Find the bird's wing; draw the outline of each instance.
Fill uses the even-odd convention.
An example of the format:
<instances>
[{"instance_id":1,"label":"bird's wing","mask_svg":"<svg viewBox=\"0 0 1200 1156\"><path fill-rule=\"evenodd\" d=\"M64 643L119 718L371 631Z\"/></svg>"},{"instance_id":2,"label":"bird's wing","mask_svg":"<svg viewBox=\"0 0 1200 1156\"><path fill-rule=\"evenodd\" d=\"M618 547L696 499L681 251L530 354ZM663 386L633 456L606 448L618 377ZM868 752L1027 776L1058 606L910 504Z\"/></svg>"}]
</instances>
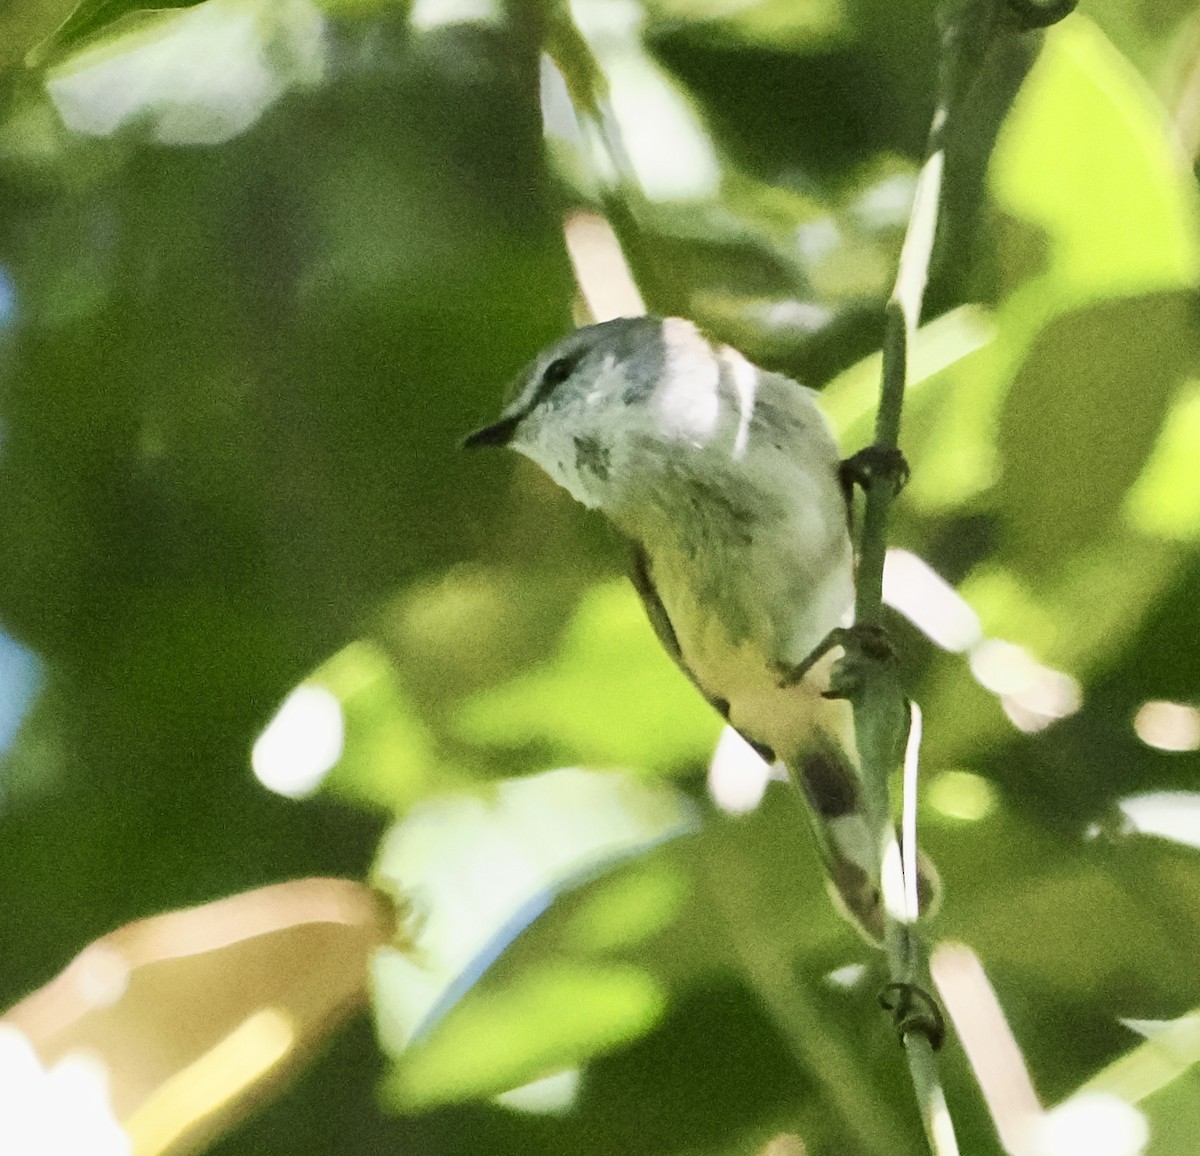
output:
<instances>
[{"instance_id":1,"label":"bird's wing","mask_svg":"<svg viewBox=\"0 0 1200 1156\"><path fill-rule=\"evenodd\" d=\"M661 645L706 700L730 726L728 701L712 694L699 683L685 661L673 626L654 583L648 557L644 549L636 542L631 544L630 578L645 608L649 620ZM776 755L770 748L739 731L743 738L770 764L776 761Z\"/></svg>"}]
</instances>

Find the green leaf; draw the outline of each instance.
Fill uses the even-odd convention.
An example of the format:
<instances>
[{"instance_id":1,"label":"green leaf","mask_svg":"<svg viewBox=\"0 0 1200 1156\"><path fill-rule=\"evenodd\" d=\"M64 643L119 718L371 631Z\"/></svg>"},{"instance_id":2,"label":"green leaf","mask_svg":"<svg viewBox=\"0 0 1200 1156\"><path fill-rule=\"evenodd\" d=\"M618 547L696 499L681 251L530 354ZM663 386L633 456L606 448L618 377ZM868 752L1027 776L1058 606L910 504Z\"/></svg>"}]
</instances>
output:
<instances>
[{"instance_id":1,"label":"green leaf","mask_svg":"<svg viewBox=\"0 0 1200 1156\"><path fill-rule=\"evenodd\" d=\"M1009 518L1005 555L1024 571L1038 575L1061 567L1063 556L1092 544L1121 513L1124 496L1140 473L1155 444L1171 400L1194 364L1193 306L1187 294L1177 293L1132 297L1085 306L1054 318L1036 335L1007 393L996 442L1004 466L994 498Z\"/></svg>"},{"instance_id":2,"label":"green leaf","mask_svg":"<svg viewBox=\"0 0 1200 1156\"><path fill-rule=\"evenodd\" d=\"M201 0L165 0L161 3L150 4L136 0L82 0L57 30L51 42L43 46L41 56L56 55L101 32L105 29L126 17L143 15L153 11L190 7Z\"/></svg>"},{"instance_id":3,"label":"green leaf","mask_svg":"<svg viewBox=\"0 0 1200 1156\"><path fill-rule=\"evenodd\" d=\"M349 645L317 669L304 685L323 687L331 692L341 704L344 722L343 754L322 786L327 790L350 800L398 812L429 792L436 781L445 786L434 738L422 720L386 654L367 641L359 641Z\"/></svg>"},{"instance_id":4,"label":"green leaf","mask_svg":"<svg viewBox=\"0 0 1200 1156\"><path fill-rule=\"evenodd\" d=\"M1126 497L1125 512L1131 524L1142 534L1170 540L1194 542L1200 538L1200 457L1195 450L1200 444L1200 380L1192 379L1178 391L1145 467Z\"/></svg>"},{"instance_id":5,"label":"green leaf","mask_svg":"<svg viewBox=\"0 0 1200 1156\"><path fill-rule=\"evenodd\" d=\"M1174 393L1194 361L1197 335L1188 296L1200 277L1200 199L1174 144L1166 114L1126 61L1088 20L1077 17L1053 27L997 143L989 174L993 195L1004 210L1040 236L1041 246L1033 249L1015 232L1000 252L1004 274L1021 278L1000 308L996 371L1004 398L997 436L1001 470L995 497L1008 523L1005 555L1032 576L1046 571L1061 555L1093 541L1118 512L1123 495L1141 471Z\"/></svg>"},{"instance_id":6,"label":"green leaf","mask_svg":"<svg viewBox=\"0 0 1200 1156\"><path fill-rule=\"evenodd\" d=\"M1021 90L999 138L990 167L990 185L997 202L1008 213L1042 232L1046 243L1046 267L1020 290L1020 305L1044 316L1099 298L1191 287L1200 275L1200 242L1196 222L1197 190L1176 148L1166 112L1131 66L1091 22L1077 14L1048 31L1042 54Z\"/></svg>"},{"instance_id":7,"label":"green leaf","mask_svg":"<svg viewBox=\"0 0 1200 1156\"><path fill-rule=\"evenodd\" d=\"M563 929L564 941L582 953L606 952L635 945L661 930L681 908L687 897L687 884L679 872L658 864L647 864L641 871L619 875L602 886L594 887L582 896Z\"/></svg>"},{"instance_id":8,"label":"green leaf","mask_svg":"<svg viewBox=\"0 0 1200 1156\"><path fill-rule=\"evenodd\" d=\"M905 438L910 456L921 468L905 489L905 499L936 510L962 503L985 487L975 479L981 469L987 471L987 454L982 465L963 462L987 447L985 422L978 419L979 391L971 386L974 355L985 349L997 338L993 317L976 306L962 306L920 327L910 343L908 384L906 389ZM881 374L881 355L877 353L863 359L831 381L822 392L820 405L837 429L840 442L848 450L870 443Z\"/></svg>"},{"instance_id":9,"label":"green leaf","mask_svg":"<svg viewBox=\"0 0 1200 1156\"><path fill-rule=\"evenodd\" d=\"M1156 1093L1200 1064L1200 1012L1194 1011L1169 1021L1140 1020L1124 1020L1125 1025L1145 1038L1143 1043L1096 1075L1085 1086L1088 1090L1109 1092L1131 1103L1138 1103Z\"/></svg>"},{"instance_id":10,"label":"green leaf","mask_svg":"<svg viewBox=\"0 0 1200 1156\"><path fill-rule=\"evenodd\" d=\"M0 10L0 73L20 63L30 51L49 37L67 20L78 0L10 0Z\"/></svg>"},{"instance_id":11,"label":"green leaf","mask_svg":"<svg viewBox=\"0 0 1200 1156\"><path fill-rule=\"evenodd\" d=\"M383 1085L383 1097L393 1108L411 1111L439 1104L499 1093L637 1038L651 1028L665 1010L665 994L649 972L629 965L588 965L553 963L515 978L502 993L484 993L459 1015L452 1014L440 1030L403 1059ZM377 970L377 981L387 973Z\"/></svg>"},{"instance_id":12,"label":"green leaf","mask_svg":"<svg viewBox=\"0 0 1200 1156\"><path fill-rule=\"evenodd\" d=\"M594 587L581 601L556 657L545 667L468 698L459 712L457 730L467 742L502 746L542 743L585 763L625 765L663 769L693 765L709 756L720 729L720 719L663 651L630 584L620 581Z\"/></svg>"},{"instance_id":13,"label":"green leaf","mask_svg":"<svg viewBox=\"0 0 1200 1156\"><path fill-rule=\"evenodd\" d=\"M542 913L560 892L693 827L696 816L687 800L665 784L644 783L623 774L564 769L503 783L485 795L465 794L429 799L414 809L384 838L373 874L375 884L392 894L406 918L397 948L382 951L376 961L376 1005L384 1047L395 1057L441 1020L517 935ZM602 1007L596 1014L601 1025L608 1013ZM492 1091L521 1082L515 1078Z\"/></svg>"},{"instance_id":14,"label":"green leaf","mask_svg":"<svg viewBox=\"0 0 1200 1156\"><path fill-rule=\"evenodd\" d=\"M846 37L848 16L843 0L651 0L646 6L653 21L667 28L684 23L709 35L732 43L759 46L782 51L792 51L828 47L830 43Z\"/></svg>"},{"instance_id":15,"label":"green leaf","mask_svg":"<svg viewBox=\"0 0 1200 1156\"><path fill-rule=\"evenodd\" d=\"M66 126L87 136L108 136L125 125L147 124L154 140L169 144L219 144L245 132L290 88L317 84L325 69L325 28L321 12L308 0L211 0L195 7L129 14L106 35L55 64L48 73L46 86ZM121 83L131 74L140 76L139 84ZM220 70L210 67L214 58L223 62Z\"/></svg>"},{"instance_id":16,"label":"green leaf","mask_svg":"<svg viewBox=\"0 0 1200 1156\"><path fill-rule=\"evenodd\" d=\"M1124 1020L1125 1025L1144 1037L1144 1042L1108 1065L1084 1085L1081 1091L1107 1093L1141 1108L1150 1125L1151 1143L1147 1150L1148 1156L1191 1156L1200 1126L1200 1013L1192 1011L1170 1021Z\"/></svg>"}]
</instances>

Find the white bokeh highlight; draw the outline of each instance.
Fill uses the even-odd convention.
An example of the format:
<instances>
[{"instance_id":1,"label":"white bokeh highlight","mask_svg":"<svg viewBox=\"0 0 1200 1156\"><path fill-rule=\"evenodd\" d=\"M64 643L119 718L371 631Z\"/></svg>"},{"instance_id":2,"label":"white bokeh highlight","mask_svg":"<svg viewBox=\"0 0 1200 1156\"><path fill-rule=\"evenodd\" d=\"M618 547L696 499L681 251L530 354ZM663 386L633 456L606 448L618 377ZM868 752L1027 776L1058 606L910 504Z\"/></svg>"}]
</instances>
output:
<instances>
[{"instance_id":1,"label":"white bokeh highlight","mask_svg":"<svg viewBox=\"0 0 1200 1156\"><path fill-rule=\"evenodd\" d=\"M734 728L726 726L721 733L711 759L708 777L708 787L710 796L719 808L729 814L744 814L755 810L760 804L769 781L776 775L773 769Z\"/></svg>"},{"instance_id":2,"label":"white bokeh highlight","mask_svg":"<svg viewBox=\"0 0 1200 1156\"><path fill-rule=\"evenodd\" d=\"M1167 752L1187 752L1200 749L1200 710L1191 705L1166 701L1148 701L1139 708L1134 719L1134 730L1140 740L1148 746Z\"/></svg>"},{"instance_id":3,"label":"white bokeh highlight","mask_svg":"<svg viewBox=\"0 0 1200 1156\"><path fill-rule=\"evenodd\" d=\"M10 1156L131 1156L133 1146L112 1112L106 1072L101 1062L81 1053L71 1053L46 1069L27 1038L18 1029L0 1022L0 1152Z\"/></svg>"},{"instance_id":4,"label":"white bokeh highlight","mask_svg":"<svg viewBox=\"0 0 1200 1156\"><path fill-rule=\"evenodd\" d=\"M925 561L909 551L893 549L886 555L884 573L884 601L903 615L937 645L952 652L962 652L979 643L983 636L979 617L962 596Z\"/></svg>"},{"instance_id":5,"label":"white bokeh highlight","mask_svg":"<svg viewBox=\"0 0 1200 1156\"><path fill-rule=\"evenodd\" d=\"M1031 1121L1028 1145L1024 1150L1030 1156L1141 1156L1149 1141L1149 1128L1145 1116L1136 1108L1114 1095L1095 1091L1085 1091L1075 1095Z\"/></svg>"},{"instance_id":6,"label":"white bokeh highlight","mask_svg":"<svg viewBox=\"0 0 1200 1156\"><path fill-rule=\"evenodd\" d=\"M345 724L341 705L335 694L322 687L302 684L287 697L252 748L251 763L256 778L271 791L289 798L300 798L313 793L341 757L344 746Z\"/></svg>"},{"instance_id":7,"label":"white bokeh highlight","mask_svg":"<svg viewBox=\"0 0 1200 1156\"><path fill-rule=\"evenodd\" d=\"M1183 791L1152 792L1123 798L1118 805L1130 833L1159 837L1184 846L1200 849L1200 793Z\"/></svg>"}]
</instances>

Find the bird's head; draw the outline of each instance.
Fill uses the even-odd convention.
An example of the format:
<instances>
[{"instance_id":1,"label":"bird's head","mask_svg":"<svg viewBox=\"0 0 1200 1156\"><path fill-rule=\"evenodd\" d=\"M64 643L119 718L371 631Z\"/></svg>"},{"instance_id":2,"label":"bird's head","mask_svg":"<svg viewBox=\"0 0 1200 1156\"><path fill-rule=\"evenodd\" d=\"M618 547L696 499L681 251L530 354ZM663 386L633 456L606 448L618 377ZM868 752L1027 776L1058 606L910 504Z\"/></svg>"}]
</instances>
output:
<instances>
[{"instance_id":1,"label":"bird's head","mask_svg":"<svg viewBox=\"0 0 1200 1156\"><path fill-rule=\"evenodd\" d=\"M716 351L689 321L642 316L609 321L577 330L543 352L520 374L511 400L497 421L465 439L466 448L506 445L532 459L583 504L611 512L628 486L637 484L639 471L649 469L683 442L699 447L716 434L720 408L718 395L721 369Z\"/></svg>"}]
</instances>

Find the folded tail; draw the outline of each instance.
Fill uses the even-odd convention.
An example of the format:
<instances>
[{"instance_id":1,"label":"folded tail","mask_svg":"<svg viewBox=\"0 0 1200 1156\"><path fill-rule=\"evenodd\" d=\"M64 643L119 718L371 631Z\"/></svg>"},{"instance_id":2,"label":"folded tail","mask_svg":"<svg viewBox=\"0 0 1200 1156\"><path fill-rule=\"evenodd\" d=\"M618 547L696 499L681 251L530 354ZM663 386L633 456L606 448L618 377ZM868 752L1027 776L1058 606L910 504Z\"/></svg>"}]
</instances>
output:
<instances>
[{"instance_id":1,"label":"folded tail","mask_svg":"<svg viewBox=\"0 0 1200 1156\"><path fill-rule=\"evenodd\" d=\"M824 738L808 749L795 753L785 765L790 777L804 798L805 809L826 874L829 891L839 912L874 946L883 944L885 919L881 881L880 838L874 837L863 802L859 773L846 752ZM918 859L918 892L922 912L935 901L939 888L936 871L931 862L922 855Z\"/></svg>"}]
</instances>

